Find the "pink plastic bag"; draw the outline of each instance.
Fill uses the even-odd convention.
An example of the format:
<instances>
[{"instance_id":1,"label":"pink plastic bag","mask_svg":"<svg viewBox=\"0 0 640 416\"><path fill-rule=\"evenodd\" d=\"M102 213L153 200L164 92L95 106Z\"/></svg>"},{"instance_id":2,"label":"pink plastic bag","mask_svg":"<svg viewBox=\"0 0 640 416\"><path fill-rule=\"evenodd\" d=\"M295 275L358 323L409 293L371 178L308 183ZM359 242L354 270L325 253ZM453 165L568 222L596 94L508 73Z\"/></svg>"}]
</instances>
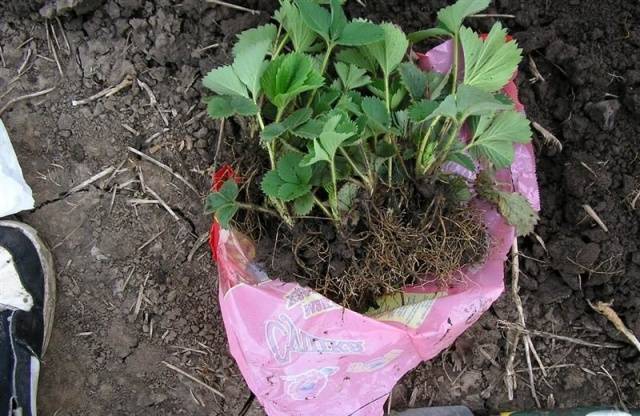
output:
<instances>
[{"instance_id":1,"label":"pink plastic bag","mask_svg":"<svg viewBox=\"0 0 640 416\"><path fill-rule=\"evenodd\" d=\"M430 359L452 344L455 339L484 313L503 291L504 263L514 237L514 231L493 208L479 200L476 204L482 210L491 239L490 253L486 262L481 266L465 271L467 278L465 284L450 288L445 292L431 285L408 287L404 290L404 303L377 312L375 316L366 316L343 308L313 291L295 284L270 279L254 262L256 248L249 239L238 232L220 229L215 223L211 235L212 248L218 265L219 301L231 351L247 383L270 416L315 415L337 416L356 415L383 415L383 403L398 380L422 361ZM527 197L535 208L540 209L532 145L518 145L514 162L510 169L499 172L499 177ZM436 71L445 72L451 67L451 42L446 42L420 57L421 64ZM520 107L515 86L512 81L504 90Z\"/></svg>"}]
</instances>

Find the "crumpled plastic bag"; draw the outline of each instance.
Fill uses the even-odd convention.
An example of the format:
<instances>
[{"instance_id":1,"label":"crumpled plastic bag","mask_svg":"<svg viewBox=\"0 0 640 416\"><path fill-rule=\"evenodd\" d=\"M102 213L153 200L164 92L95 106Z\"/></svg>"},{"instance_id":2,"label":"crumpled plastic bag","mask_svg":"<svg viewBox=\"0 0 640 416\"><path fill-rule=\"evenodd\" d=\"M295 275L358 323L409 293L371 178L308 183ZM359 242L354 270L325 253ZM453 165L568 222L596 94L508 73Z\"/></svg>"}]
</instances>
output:
<instances>
[{"instance_id":1,"label":"crumpled plastic bag","mask_svg":"<svg viewBox=\"0 0 640 416\"><path fill-rule=\"evenodd\" d=\"M0 218L6 216L25 210L32 209L34 205L31 188L26 183L23 177L22 171L4 125L0 119L0 188L1 192L0 203Z\"/></svg>"},{"instance_id":2,"label":"crumpled plastic bag","mask_svg":"<svg viewBox=\"0 0 640 416\"><path fill-rule=\"evenodd\" d=\"M491 242L488 258L484 264L465 271L466 282L444 290L432 284L406 287L402 297L389 297L375 314L368 316L346 309L308 288L268 277L255 262L255 246L251 240L237 231L221 229L218 224L213 224L210 243L218 266L219 302L231 352L248 385L270 416L316 415L335 416L383 416L383 405L396 382L422 361L431 359L449 346L487 310L503 291L504 263L514 237L514 229L487 203L477 200L473 203L483 212ZM499 172L499 177L527 197L536 210L540 208L532 145L518 145L513 166ZM446 42L420 57L421 64L445 73L451 66L451 44ZM512 82L505 90L521 109L515 86ZM221 184L223 180L216 176L216 183Z\"/></svg>"}]
</instances>

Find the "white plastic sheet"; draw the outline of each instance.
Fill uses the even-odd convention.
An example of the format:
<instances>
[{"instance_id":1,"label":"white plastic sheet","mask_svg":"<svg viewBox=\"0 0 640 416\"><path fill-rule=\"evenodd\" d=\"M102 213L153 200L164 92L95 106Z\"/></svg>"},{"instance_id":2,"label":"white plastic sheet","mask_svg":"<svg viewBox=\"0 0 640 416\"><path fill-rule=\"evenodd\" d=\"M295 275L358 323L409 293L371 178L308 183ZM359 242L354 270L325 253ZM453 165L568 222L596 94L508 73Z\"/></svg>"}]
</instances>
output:
<instances>
[{"instance_id":1,"label":"white plastic sheet","mask_svg":"<svg viewBox=\"0 0 640 416\"><path fill-rule=\"evenodd\" d=\"M21 168L4 125L0 119L0 218L6 216L14 214L23 210L33 209L34 205L34 201L31 188L27 185L24 179Z\"/></svg>"}]
</instances>

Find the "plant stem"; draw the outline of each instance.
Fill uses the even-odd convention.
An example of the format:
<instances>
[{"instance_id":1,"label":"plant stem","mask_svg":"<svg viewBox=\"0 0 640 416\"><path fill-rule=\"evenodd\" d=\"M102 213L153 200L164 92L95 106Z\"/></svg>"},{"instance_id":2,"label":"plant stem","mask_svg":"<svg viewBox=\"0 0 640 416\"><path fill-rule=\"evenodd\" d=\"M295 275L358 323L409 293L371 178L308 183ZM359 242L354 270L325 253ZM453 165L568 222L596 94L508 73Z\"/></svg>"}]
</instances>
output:
<instances>
[{"instance_id":1,"label":"plant stem","mask_svg":"<svg viewBox=\"0 0 640 416\"><path fill-rule=\"evenodd\" d=\"M387 73L385 72L384 76L385 94L385 98L386 108L389 115L390 117L391 113L390 103L389 84L389 77Z\"/></svg>"},{"instance_id":2,"label":"plant stem","mask_svg":"<svg viewBox=\"0 0 640 416\"><path fill-rule=\"evenodd\" d=\"M369 177L361 172L361 171L354 162L345 149L341 147L339 149L344 157L345 157L354 170L362 179L368 189L370 193L373 193L373 187Z\"/></svg>"},{"instance_id":3,"label":"plant stem","mask_svg":"<svg viewBox=\"0 0 640 416\"><path fill-rule=\"evenodd\" d=\"M321 201L317 198L315 194L312 194L314 201L321 209L329 218L335 221L337 220L333 214L327 210L327 209Z\"/></svg>"},{"instance_id":4,"label":"plant stem","mask_svg":"<svg viewBox=\"0 0 640 416\"><path fill-rule=\"evenodd\" d=\"M279 217L281 217L279 213L273 210L257 205L248 203L236 202L237 206L241 208L249 210L253 210L257 211L274 216Z\"/></svg>"},{"instance_id":5,"label":"plant stem","mask_svg":"<svg viewBox=\"0 0 640 416\"><path fill-rule=\"evenodd\" d=\"M289 39L289 34L286 34L283 38L281 43L278 46L272 55L272 60L276 58L280 53L286 44Z\"/></svg>"},{"instance_id":6,"label":"plant stem","mask_svg":"<svg viewBox=\"0 0 640 416\"><path fill-rule=\"evenodd\" d=\"M325 71L329 61L330 56L334 47L336 45L330 42L326 42L327 48L321 67L320 75L323 75ZM308 108L311 104L315 96L317 89L314 89L308 99L306 106Z\"/></svg>"},{"instance_id":7,"label":"plant stem","mask_svg":"<svg viewBox=\"0 0 640 416\"><path fill-rule=\"evenodd\" d=\"M426 169L423 163L424 155L429 139L433 129L437 124L440 120L441 116L436 116L427 130L420 143L418 152L416 156L416 175L424 175Z\"/></svg>"},{"instance_id":8,"label":"plant stem","mask_svg":"<svg viewBox=\"0 0 640 416\"><path fill-rule=\"evenodd\" d=\"M453 40L454 44L452 72L453 79L452 86L452 94L455 95L457 88L458 69L459 63L459 35L457 32Z\"/></svg>"},{"instance_id":9,"label":"plant stem","mask_svg":"<svg viewBox=\"0 0 640 416\"><path fill-rule=\"evenodd\" d=\"M332 211L334 211L334 218L338 219L338 215L335 211L334 205L338 205L337 186L337 179L335 167L335 162L333 159L330 163L330 168L332 183L332 191L334 204L333 204L330 204Z\"/></svg>"},{"instance_id":10,"label":"plant stem","mask_svg":"<svg viewBox=\"0 0 640 416\"><path fill-rule=\"evenodd\" d=\"M364 142L360 142L359 146L362 153L365 164L367 169L367 173L369 180L372 185L372 193L373 191L373 186L375 183L375 181L373 173L367 154L365 147L363 143Z\"/></svg>"}]
</instances>

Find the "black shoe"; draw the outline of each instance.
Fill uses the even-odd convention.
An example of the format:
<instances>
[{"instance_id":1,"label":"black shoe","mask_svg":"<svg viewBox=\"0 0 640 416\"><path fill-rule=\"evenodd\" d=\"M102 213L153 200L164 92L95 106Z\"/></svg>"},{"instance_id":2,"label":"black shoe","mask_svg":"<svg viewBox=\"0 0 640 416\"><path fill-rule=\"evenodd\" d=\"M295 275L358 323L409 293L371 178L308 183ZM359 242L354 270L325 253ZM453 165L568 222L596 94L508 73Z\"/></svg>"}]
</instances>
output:
<instances>
[{"instance_id":1,"label":"black shoe","mask_svg":"<svg viewBox=\"0 0 640 416\"><path fill-rule=\"evenodd\" d=\"M0 221L0 416L9 415L35 416L38 378L41 360L47 347L52 328L55 299L55 277L51 255L33 228L25 224L11 221Z\"/></svg>"}]
</instances>

